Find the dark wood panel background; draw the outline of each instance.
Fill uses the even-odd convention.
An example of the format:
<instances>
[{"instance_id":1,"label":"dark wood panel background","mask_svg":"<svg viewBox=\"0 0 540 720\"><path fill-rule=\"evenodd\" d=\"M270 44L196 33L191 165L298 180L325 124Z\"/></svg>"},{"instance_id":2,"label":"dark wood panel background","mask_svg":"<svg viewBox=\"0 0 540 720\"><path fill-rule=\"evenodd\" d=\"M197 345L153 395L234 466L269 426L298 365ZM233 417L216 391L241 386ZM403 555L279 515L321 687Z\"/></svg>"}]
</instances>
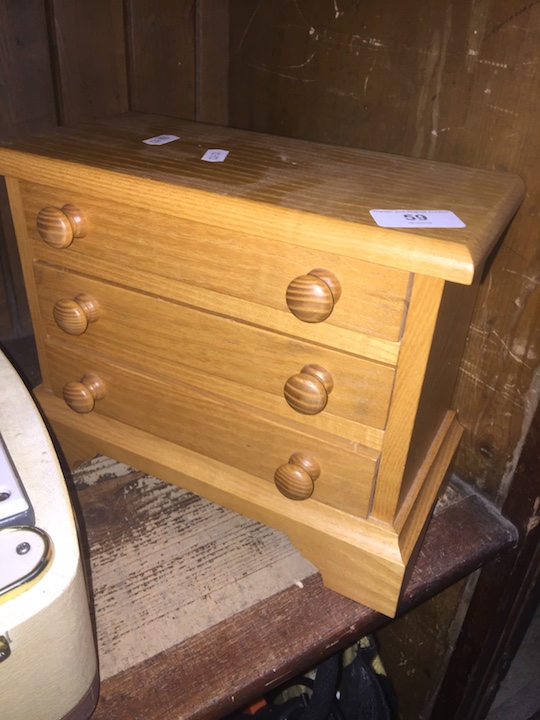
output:
<instances>
[{"instance_id":1,"label":"dark wood panel background","mask_svg":"<svg viewBox=\"0 0 540 720\"><path fill-rule=\"evenodd\" d=\"M226 0L95 0L89 3L84 0L0 0L0 141L49 126L71 124L129 110L143 111L227 124L229 13ZM0 192L0 339L30 334L31 328L19 263L4 197Z\"/></svg>"},{"instance_id":2,"label":"dark wood panel background","mask_svg":"<svg viewBox=\"0 0 540 720\"><path fill-rule=\"evenodd\" d=\"M143 111L150 107L158 114L195 119L195 0L167 0L157 3L153 0L131 0L127 5L126 19L130 106L132 110Z\"/></svg>"},{"instance_id":3,"label":"dark wood panel background","mask_svg":"<svg viewBox=\"0 0 540 720\"><path fill-rule=\"evenodd\" d=\"M252 3L245 0L231 0L231 45L230 122L242 127L329 142L518 173L527 181L528 196L497 254L483 283L457 393L460 418L467 430L458 458L458 474L479 484L494 498L498 497L502 473L512 469L515 449L523 433L523 420L534 411L538 393L537 378L540 332L537 321L540 298L539 284L540 178L536 170L540 157L540 143L537 130L540 107L540 77L539 66L540 6L505 0L433 3L428 0L402 3L386 0L359 3L354 0L315 3L310 0Z\"/></svg>"},{"instance_id":4,"label":"dark wood panel background","mask_svg":"<svg viewBox=\"0 0 540 720\"><path fill-rule=\"evenodd\" d=\"M94 0L90 3L85 0L49 0L47 4L51 57L54 75L59 124L69 124L109 114L119 113L128 110L127 79L123 0Z\"/></svg>"},{"instance_id":5,"label":"dark wood panel background","mask_svg":"<svg viewBox=\"0 0 540 720\"><path fill-rule=\"evenodd\" d=\"M522 499L519 513L534 517L533 501L521 495L519 483L511 481L538 401L539 385L539 286L540 178L537 172L540 144L537 130L540 106L540 5L512 0L480 0L432 3L428 0L361 2L354 0L252 2L231 0L229 122L242 127L317 140L519 173L527 183L527 198L484 276L455 396L465 433L456 460L456 473L478 486L500 506L509 492ZM441 652L436 646L452 647L460 632L477 577L448 602L449 594L438 597L381 635L387 663L402 698L403 718L429 718L437 690L443 680L451 651ZM446 693L445 717L453 717L451 692ZM465 638L463 651L471 669L475 661ZM534 480L539 496L540 483Z\"/></svg>"},{"instance_id":6,"label":"dark wood panel background","mask_svg":"<svg viewBox=\"0 0 540 720\"><path fill-rule=\"evenodd\" d=\"M511 0L409 0L257 0L41 0L0 0L0 139L56 123L70 123L131 109L225 124L266 132L519 173L527 183L527 197L484 276L455 396L465 434L456 459L456 474L477 485L501 507L509 494L521 497L513 475L539 398L540 210L540 136L537 131L540 111L540 3ZM384 643L387 653L408 651L404 662L392 664L392 673L410 708L403 717L427 718L448 657L436 648L457 638L473 587L471 583L417 611L419 620L396 624ZM0 337L29 331L28 316L6 209L0 198L0 254L3 282L0 288ZM413 653L425 627L427 652ZM535 513L526 497L519 516Z\"/></svg>"},{"instance_id":7,"label":"dark wood panel background","mask_svg":"<svg viewBox=\"0 0 540 720\"><path fill-rule=\"evenodd\" d=\"M18 2L1 1L0 10L0 140L35 129L55 125L57 121L49 52L45 6L42 0L22 0ZM22 277L9 216L6 196L3 185L0 189L0 338L21 334L30 333L30 321L22 281Z\"/></svg>"}]
</instances>

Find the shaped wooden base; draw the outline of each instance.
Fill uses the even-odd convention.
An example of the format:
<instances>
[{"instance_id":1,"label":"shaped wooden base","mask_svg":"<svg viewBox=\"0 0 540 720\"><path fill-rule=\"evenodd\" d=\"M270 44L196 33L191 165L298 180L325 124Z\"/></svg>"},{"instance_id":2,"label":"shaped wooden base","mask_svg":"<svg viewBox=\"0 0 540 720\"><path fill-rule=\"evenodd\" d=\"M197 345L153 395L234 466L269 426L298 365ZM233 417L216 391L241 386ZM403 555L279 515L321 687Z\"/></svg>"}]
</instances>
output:
<instances>
[{"instance_id":1,"label":"shaped wooden base","mask_svg":"<svg viewBox=\"0 0 540 720\"><path fill-rule=\"evenodd\" d=\"M369 519L358 518L310 499L300 502L286 499L276 491L274 486L246 473L183 448L145 432L95 413L75 415L63 402L41 388L36 388L35 394L54 430L68 462L72 466L99 453L119 460L168 482L179 485L210 500L285 532L293 544L319 569L326 587L390 616L396 613L403 582L425 528L442 481L462 433L453 413L448 413L413 486L414 499L403 503L404 510L398 517L395 527Z\"/></svg>"}]
</instances>

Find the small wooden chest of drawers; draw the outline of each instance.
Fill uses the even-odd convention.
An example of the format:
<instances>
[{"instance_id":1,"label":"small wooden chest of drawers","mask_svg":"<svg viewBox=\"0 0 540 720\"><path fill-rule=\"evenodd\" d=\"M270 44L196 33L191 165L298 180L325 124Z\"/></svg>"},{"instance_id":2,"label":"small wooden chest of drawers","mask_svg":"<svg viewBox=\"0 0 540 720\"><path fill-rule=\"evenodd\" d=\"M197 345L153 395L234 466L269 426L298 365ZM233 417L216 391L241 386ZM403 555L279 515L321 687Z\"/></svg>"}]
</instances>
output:
<instances>
[{"instance_id":1,"label":"small wooden chest of drawers","mask_svg":"<svg viewBox=\"0 0 540 720\"><path fill-rule=\"evenodd\" d=\"M319 569L327 586L390 615L395 613L407 565L411 561L461 433L451 400L482 266L522 200L524 184L515 176L294 140L140 114L129 114L78 128L65 128L0 149L0 171L6 179L37 342L43 381L35 392L71 463L101 452L281 529Z\"/></svg>"}]
</instances>

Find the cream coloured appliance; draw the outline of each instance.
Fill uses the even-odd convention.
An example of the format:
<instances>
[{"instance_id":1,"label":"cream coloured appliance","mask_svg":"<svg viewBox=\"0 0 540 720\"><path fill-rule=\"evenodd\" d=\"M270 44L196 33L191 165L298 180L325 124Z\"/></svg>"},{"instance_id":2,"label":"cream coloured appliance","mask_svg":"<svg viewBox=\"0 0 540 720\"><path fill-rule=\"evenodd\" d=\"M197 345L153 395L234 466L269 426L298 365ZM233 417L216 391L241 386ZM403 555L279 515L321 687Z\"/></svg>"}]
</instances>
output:
<instances>
[{"instance_id":1,"label":"cream coloured appliance","mask_svg":"<svg viewBox=\"0 0 540 720\"><path fill-rule=\"evenodd\" d=\"M98 676L97 659L85 577L80 553L77 529L64 477L52 441L31 395L7 358L0 351L0 717L4 720L84 720L90 717L97 700Z\"/></svg>"}]
</instances>

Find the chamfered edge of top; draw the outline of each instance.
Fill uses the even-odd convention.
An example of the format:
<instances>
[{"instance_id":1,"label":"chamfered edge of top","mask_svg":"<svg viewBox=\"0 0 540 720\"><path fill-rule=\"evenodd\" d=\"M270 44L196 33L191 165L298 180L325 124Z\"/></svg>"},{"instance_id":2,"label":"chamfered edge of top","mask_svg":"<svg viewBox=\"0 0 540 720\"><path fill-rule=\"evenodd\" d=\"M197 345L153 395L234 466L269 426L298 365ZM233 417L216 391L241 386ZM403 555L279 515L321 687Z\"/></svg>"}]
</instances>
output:
<instances>
[{"instance_id":1,"label":"chamfered edge of top","mask_svg":"<svg viewBox=\"0 0 540 720\"><path fill-rule=\"evenodd\" d=\"M286 237L284 241L321 247L324 243L324 249L465 284L471 283L520 205L525 189L523 181L516 175L335 146L189 122L130 113L126 118L115 118L84 126L84 132L69 128L14 142L0 149L0 173L31 181L47 183L60 173L55 185L69 180L82 182L81 165L87 168L83 188L91 192L89 181L92 171L105 171L121 185L126 176L136 176L142 184L156 183L183 187L205 195L242 216L251 209L265 213L275 206L284 218L303 223L313 234L312 238ZM403 206L409 196L417 209L440 209L448 196L448 209L454 209L466 225L465 230L380 228L369 214L369 208ZM174 147L149 148L141 145L145 135L157 127L176 128L185 136L190 133L194 136ZM211 140L232 146L234 162L228 166L200 162L201 151ZM92 142L92 133L100 133L95 148ZM395 184L383 197L386 182ZM287 159L274 165L276 154ZM327 177L315 177L322 167ZM93 190L99 191L99 182Z\"/></svg>"}]
</instances>

